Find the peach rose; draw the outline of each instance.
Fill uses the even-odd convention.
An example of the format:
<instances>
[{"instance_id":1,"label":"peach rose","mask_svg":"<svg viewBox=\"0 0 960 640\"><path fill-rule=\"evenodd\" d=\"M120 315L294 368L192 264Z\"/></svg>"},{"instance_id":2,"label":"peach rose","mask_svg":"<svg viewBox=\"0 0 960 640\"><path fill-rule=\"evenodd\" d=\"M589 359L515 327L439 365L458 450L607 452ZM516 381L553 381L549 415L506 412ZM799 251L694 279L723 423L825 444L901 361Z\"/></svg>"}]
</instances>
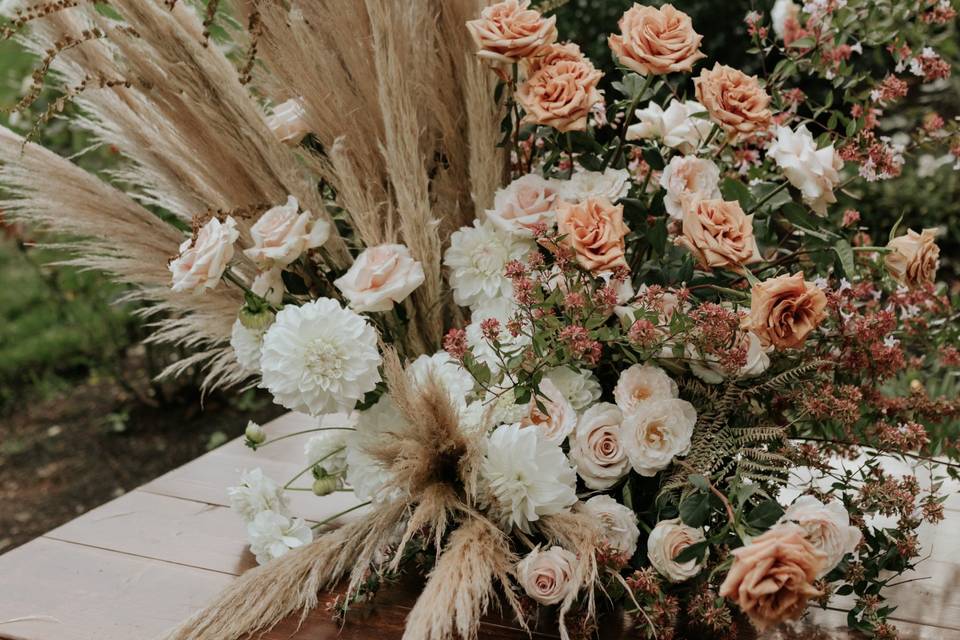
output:
<instances>
[{"instance_id":1,"label":"peach rose","mask_svg":"<svg viewBox=\"0 0 960 640\"><path fill-rule=\"evenodd\" d=\"M213 217L199 231L194 238L184 241L179 248L179 255L169 263L168 267L172 275L172 291L177 292L189 292L212 289L217 285L234 254L234 244L239 237L235 220L228 216L223 222Z\"/></svg>"},{"instance_id":2,"label":"peach rose","mask_svg":"<svg viewBox=\"0 0 960 640\"><path fill-rule=\"evenodd\" d=\"M406 246L397 244L386 244L368 248L359 255L349 270L333 283L348 300L352 309L359 312L389 311L395 304L400 302L424 282L424 272L421 264L412 258Z\"/></svg>"},{"instance_id":3,"label":"peach rose","mask_svg":"<svg viewBox=\"0 0 960 640\"><path fill-rule=\"evenodd\" d=\"M526 77L532 76L543 67L562 61L580 62L584 57L579 46L575 43L556 43L550 44L543 47L538 51L534 57L527 58L523 62L523 67Z\"/></svg>"},{"instance_id":4,"label":"peach rose","mask_svg":"<svg viewBox=\"0 0 960 640\"><path fill-rule=\"evenodd\" d=\"M311 132L306 120L306 115L300 99L290 99L276 106L271 114L267 119L267 125L283 143L293 146L297 145Z\"/></svg>"},{"instance_id":5,"label":"peach rose","mask_svg":"<svg viewBox=\"0 0 960 640\"><path fill-rule=\"evenodd\" d=\"M329 224L322 220L315 220L310 212L299 213L299 203L293 196L289 196L286 204L274 207L263 214L250 229L254 245L243 252L261 267L285 266L295 261L305 251L322 245L329 236Z\"/></svg>"},{"instance_id":6,"label":"peach rose","mask_svg":"<svg viewBox=\"0 0 960 640\"><path fill-rule=\"evenodd\" d=\"M530 0L505 0L488 7L481 12L480 18L468 21L466 25L478 48L477 55L482 59L495 65L511 64L520 60L534 56L541 48L554 42L557 35L554 17L545 18L538 12L529 8Z\"/></svg>"},{"instance_id":7,"label":"peach rose","mask_svg":"<svg viewBox=\"0 0 960 640\"><path fill-rule=\"evenodd\" d=\"M553 605L561 602L578 589L575 567L577 562L576 555L558 546L554 546L544 551L538 546L516 565L516 573L518 582L532 599L543 605Z\"/></svg>"},{"instance_id":8,"label":"peach rose","mask_svg":"<svg viewBox=\"0 0 960 640\"><path fill-rule=\"evenodd\" d=\"M541 222L551 228L555 221L557 205L559 201L556 185L536 174L528 174L512 182L507 188L499 189L495 196L493 209L485 211L489 221L505 232L524 237L533 237L532 227Z\"/></svg>"},{"instance_id":9,"label":"peach rose","mask_svg":"<svg viewBox=\"0 0 960 640\"><path fill-rule=\"evenodd\" d=\"M934 241L936 233L934 229L923 229L921 234L909 229L906 235L900 236L891 240L887 246L892 251L885 256L885 265L891 276L903 285L915 287L933 283L939 264L939 248Z\"/></svg>"},{"instance_id":10,"label":"peach rose","mask_svg":"<svg viewBox=\"0 0 960 640\"><path fill-rule=\"evenodd\" d=\"M796 619L805 611L808 599L822 595L812 584L823 564L825 558L804 536L803 529L791 525L773 528L755 539L749 544L733 551L734 561L719 591L720 596L729 598L739 606L758 630L763 631L787 619Z\"/></svg>"},{"instance_id":11,"label":"peach rose","mask_svg":"<svg viewBox=\"0 0 960 640\"><path fill-rule=\"evenodd\" d=\"M603 74L587 59L581 55L576 59L566 56L560 56L542 65L521 84L516 93L517 101L526 113L524 122L550 126L562 132L585 130L592 107L604 99L597 86Z\"/></svg>"},{"instance_id":12,"label":"peach rose","mask_svg":"<svg viewBox=\"0 0 960 640\"><path fill-rule=\"evenodd\" d=\"M689 204L684 212L682 224L682 235L677 238L676 243L690 250L701 266L706 269L719 268L739 269L743 265L759 261L761 257L754 235L752 223L753 215L745 215L738 201L726 201L718 199L711 199Z\"/></svg>"},{"instance_id":13,"label":"peach rose","mask_svg":"<svg viewBox=\"0 0 960 640\"><path fill-rule=\"evenodd\" d=\"M595 272L611 270L617 267L627 267L625 256L625 236L630 232L623 220L623 205L612 205L606 198L589 198L583 202L578 204L562 203L558 209L557 219L559 233L565 236L561 243L573 250L578 262L583 268Z\"/></svg>"},{"instance_id":14,"label":"peach rose","mask_svg":"<svg viewBox=\"0 0 960 640\"><path fill-rule=\"evenodd\" d=\"M753 286L751 293L751 305L750 314L746 322L747 328L759 337L763 346L772 346L778 349L796 348L802 345L808 334L816 328L826 315L825 309L827 302L825 294L813 284L805 281L802 272L791 275L785 275L769 279Z\"/></svg>"},{"instance_id":15,"label":"peach rose","mask_svg":"<svg viewBox=\"0 0 960 640\"><path fill-rule=\"evenodd\" d=\"M667 3L659 8L634 4L622 17L618 23L622 34L609 36L608 42L611 49L621 64L642 75L662 75L678 72L690 72L695 62L706 56L698 49L703 37L694 31L690 17Z\"/></svg>"},{"instance_id":16,"label":"peach rose","mask_svg":"<svg viewBox=\"0 0 960 640\"><path fill-rule=\"evenodd\" d=\"M711 118L729 132L746 134L759 130L767 129L771 125L770 97L762 87L755 76L749 76L736 69L717 63L711 70L703 69L699 77L694 80L697 99L707 110Z\"/></svg>"}]
</instances>

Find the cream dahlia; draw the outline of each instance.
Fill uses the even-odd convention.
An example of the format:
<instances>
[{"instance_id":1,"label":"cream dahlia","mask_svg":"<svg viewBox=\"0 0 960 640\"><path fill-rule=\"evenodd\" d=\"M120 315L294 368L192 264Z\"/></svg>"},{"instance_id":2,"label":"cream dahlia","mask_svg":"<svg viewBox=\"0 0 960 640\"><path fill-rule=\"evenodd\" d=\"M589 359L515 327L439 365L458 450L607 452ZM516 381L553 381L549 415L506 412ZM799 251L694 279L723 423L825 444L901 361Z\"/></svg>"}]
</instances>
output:
<instances>
[{"instance_id":1,"label":"cream dahlia","mask_svg":"<svg viewBox=\"0 0 960 640\"><path fill-rule=\"evenodd\" d=\"M525 256L533 247L532 243L502 231L490 224L475 220L473 226L462 228L451 235L450 246L444 255L444 263L450 271L449 276L455 302L462 306L473 306L498 297L512 298L512 284L504 272L507 263Z\"/></svg>"}]
</instances>

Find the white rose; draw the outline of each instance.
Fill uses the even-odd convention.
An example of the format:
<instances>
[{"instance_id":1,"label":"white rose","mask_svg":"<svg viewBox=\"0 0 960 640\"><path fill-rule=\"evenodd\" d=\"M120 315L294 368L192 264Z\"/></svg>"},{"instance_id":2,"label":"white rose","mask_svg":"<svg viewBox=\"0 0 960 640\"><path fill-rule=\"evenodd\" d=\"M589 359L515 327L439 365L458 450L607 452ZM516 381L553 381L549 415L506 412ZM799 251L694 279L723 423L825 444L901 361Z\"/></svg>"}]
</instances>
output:
<instances>
[{"instance_id":1,"label":"white rose","mask_svg":"<svg viewBox=\"0 0 960 640\"><path fill-rule=\"evenodd\" d=\"M795 132L786 127L776 127L777 138L769 147L767 153L783 171L788 181L801 192L804 201L818 214L825 215L829 204L835 203L837 199L833 192L840 180L839 170L843 168L843 162L833 145L818 149L815 140L805 125L801 125Z\"/></svg>"},{"instance_id":2,"label":"white rose","mask_svg":"<svg viewBox=\"0 0 960 640\"><path fill-rule=\"evenodd\" d=\"M536 174L528 174L514 181L507 187L499 190L496 194L493 209L486 211L487 219L503 231L524 237L532 237L531 227L536 224L541 223L551 227L555 225L558 196L556 188L551 182Z\"/></svg>"},{"instance_id":3,"label":"white rose","mask_svg":"<svg viewBox=\"0 0 960 640\"><path fill-rule=\"evenodd\" d=\"M677 149L682 155L694 154L707 139L712 129L712 123L706 118L693 116L697 113L702 113L706 111L705 107L698 102L690 100L684 102L672 100L665 111L658 105L652 102L646 109L638 109L635 113L638 122L628 127L627 140L635 140L653 138L661 139L664 145Z\"/></svg>"},{"instance_id":4,"label":"white rose","mask_svg":"<svg viewBox=\"0 0 960 640\"><path fill-rule=\"evenodd\" d=\"M555 179L554 184L559 193L561 199L568 202L582 202L590 198L605 198L614 203L628 194L630 186L630 174L628 170L609 168L601 172L578 169L569 180Z\"/></svg>"},{"instance_id":5,"label":"white rose","mask_svg":"<svg viewBox=\"0 0 960 640\"><path fill-rule=\"evenodd\" d=\"M848 512L840 501L834 500L826 505L811 495L805 495L798 498L786 511L777 524L794 523L802 528L808 541L826 556L826 562L817 577L821 578L832 570L848 553L852 553L860 543L862 535L858 528L850 525Z\"/></svg>"},{"instance_id":6,"label":"white rose","mask_svg":"<svg viewBox=\"0 0 960 640\"><path fill-rule=\"evenodd\" d=\"M648 558L651 564L659 573L673 582L682 582L697 575L703 567L694 560L678 563L674 559L686 548L705 539L704 532L700 529L696 529L682 524L679 519L660 521L651 532L648 539Z\"/></svg>"},{"instance_id":7,"label":"white rose","mask_svg":"<svg viewBox=\"0 0 960 640\"><path fill-rule=\"evenodd\" d=\"M691 371L699 378L707 384L718 384L727 378L727 374L720 365L716 357L709 354L701 354L694 344L688 343L685 348L685 354L688 360ZM744 378L750 378L758 376L765 372L770 365L769 348L764 348L758 336L752 332L747 332L744 337L748 342L747 360L744 366L738 371L738 376Z\"/></svg>"},{"instance_id":8,"label":"white rose","mask_svg":"<svg viewBox=\"0 0 960 640\"><path fill-rule=\"evenodd\" d=\"M621 435L624 448L634 470L642 476L651 477L669 466L675 457L685 455L689 450L697 415L695 408L689 402L679 399L663 399L646 402L640 405L636 412L625 416L621 428Z\"/></svg>"},{"instance_id":9,"label":"white rose","mask_svg":"<svg viewBox=\"0 0 960 640\"><path fill-rule=\"evenodd\" d=\"M551 605L560 603L580 587L575 581L576 573L575 569L577 562L576 555L558 546L543 550L538 546L516 565L517 580L529 596L540 604Z\"/></svg>"},{"instance_id":10,"label":"white rose","mask_svg":"<svg viewBox=\"0 0 960 640\"><path fill-rule=\"evenodd\" d=\"M341 277L334 281L334 285L339 289L355 311L362 312L379 312L391 310L395 304L401 302L423 283L425 278L422 265L413 259L407 247L399 244L385 244L368 248L361 253L347 272Z\"/></svg>"},{"instance_id":11,"label":"white rose","mask_svg":"<svg viewBox=\"0 0 960 640\"><path fill-rule=\"evenodd\" d=\"M253 246L243 252L250 258L261 266L286 266L293 262L307 250L321 246L328 239L330 230L329 225L326 221L314 219L310 212L299 213L299 203L293 196L289 196L286 204L274 207L264 213L250 229Z\"/></svg>"},{"instance_id":12,"label":"white rose","mask_svg":"<svg viewBox=\"0 0 960 640\"><path fill-rule=\"evenodd\" d=\"M178 257L170 262L169 269L172 274L172 291L177 292L193 292L213 289L218 283L234 254L234 243L239 237L239 232L236 227L236 221L229 216L222 222L216 218L209 220L198 232L195 239L189 239L180 244Z\"/></svg>"},{"instance_id":13,"label":"white rose","mask_svg":"<svg viewBox=\"0 0 960 640\"><path fill-rule=\"evenodd\" d=\"M633 510L617 502L608 495L597 495L586 501L583 506L586 512L593 516L601 525L605 542L612 548L630 557L635 553L639 536L637 517Z\"/></svg>"},{"instance_id":14,"label":"white rose","mask_svg":"<svg viewBox=\"0 0 960 640\"><path fill-rule=\"evenodd\" d=\"M656 366L635 364L621 373L614 391L614 398L616 403L625 414L630 414L635 412L648 402L663 399L672 399L678 397L679 392L676 382L662 369Z\"/></svg>"},{"instance_id":15,"label":"white rose","mask_svg":"<svg viewBox=\"0 0 960 640\"><path fill-rule=\"evenodd\" d=\"M577 424L577 414L572 405L556 386L547 377L540 381L539 395L530 399L528 414L522 421L522 425L536 427L545 439L560 445L572 431ZM538 405L538 400L545 410L543 412Z\"/></svg>"},{"instance_id":16,"label":"white rose","mask_svg":"<svg viewBox=\"0 0 960 640\"><path fill-rule=\"evenodd\" d=\"M306 121L306 114L300 99L290 99L274 107L272 113L267 119L267 125L270 129L283 143L293 146L298 145L304 137L311 133L310 128Z\"/></svg>"},{"instance_id":17,"label":"white rose","mask_svg":"<svg viewBox=\"0 0 960 640\"><path fill-rule=\"evenodd\" d=\"M791 0L777 0L774 5L771 11L771 15L772 25L774 32L778 38L783 39L786 29L787 21L791 19L798 21L801 7Z\"/></svg>"},{"instance_id":18,"label":"white rose","mask_svg":"<svg viewBox=\"0 0 960 640\"><path fill-rule=\"evenodd\" d=\"M568 367L556 367L547 371L544 378L550 380L564 395L570 402L576 411L583 411L600 398L602 390L599 382L589 370L579 369L575 371Z\"/></svg>"},{"instance_id":19,"label":"white rose","mask_svg":"<svg viewBox=\"0 0 960 640\"><path fill-rule=\"evenodd\" d=\"M630 464L621 442L621 425L623 418L621 410L615 405L607 403L598 403L586 410L578 422L570 443L570 458L587 487L596 490L603 490L612 486L629 472Z\"/></svg>"},{"instance_id":20,"label":"white rose","mask_svg":"<svg viewBox=\"0 0 960 640\"><path fill-rule=\"evenodd\" d=\"M719 187L720 170L712 161L691 156L684 157L674 156L664 170L660 179L660 184L666 191L663 204L671 218L681 220L686 209L695 206L701 200L722 199Z\"/></svg>"}]
</instances>

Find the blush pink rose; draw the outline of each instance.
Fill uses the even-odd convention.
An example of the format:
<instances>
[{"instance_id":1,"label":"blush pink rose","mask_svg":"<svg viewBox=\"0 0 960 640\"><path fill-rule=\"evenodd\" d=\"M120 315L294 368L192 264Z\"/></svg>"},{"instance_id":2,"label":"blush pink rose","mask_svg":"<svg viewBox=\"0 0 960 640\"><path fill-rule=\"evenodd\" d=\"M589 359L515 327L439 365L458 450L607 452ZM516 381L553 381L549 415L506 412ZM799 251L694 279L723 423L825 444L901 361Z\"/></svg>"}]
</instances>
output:
<instances>
[{"instance_id":1,"label":"blush pink rose","mask_svg":"<svg viewBox=\"0 0 960 640\"><path fill-rule=\"evenodd\" d=\"M575 59L571 53L573 45L566 45L562 55L553 55L549 49L542 62L534 62L535 69L519 87L516 94L517 101L526 113L523 121L552 127L562 132L585 130L592 107L604 99L597 86L603 74L594 68L591 62L576 51L578 55Z\"/></svg>"},{"instance_id":2,"label":"blush pink rose","mask_svg":"<svg viewBox=\"0 0 960 640\"><path fill-rule=\"evenodd\" d=\"M772 114L769 108L771 99L755 76L749 76L738 70L718 63L711 69L703 69L699 77L694 80L697 99L707 110L712 120L731 133L749 134L755 131L768 129L772 121Z\"/></svg>"},{"instance_id":3,"label":"blush pink rose","mask_svg":"<svg viewBox=\"0 0 960 640\"><path fill-rule=\"evenodd\" d=\"M191 292L212 289L217 285L234 254L234 244L239 237L239 232L236 227L236 221L229 216L222 222L214 217L202 226L194 238L186 240L179 248L179 255L169 263L169 269L172 274L172 289L176 292Z\"/></svg>"},{"instance_id":4,"label":"blush pink rose","mask_svg":"<svg viewBox=\"0 0 960 640\"><path fill-rule=\"evenodd\" d=\"M609 36L608 42L611 49L621 64L642 75L662 75L679 72L690 72L695 62L706 56L699 50L702 37L694 31L690 17L667 3L659 8L635 4L619 20L621 34Z\"/></svg>"},{"instance_id":5,"label":"blush pink rose","mask_svg":"<svg viewBox=\"0 0 960 640\"><path fill-rule=\"evenodd\" d=\"M250 229L254 245L243 253L262 267L285 266L295 261L305 251L322 245L329 238L329 224L321 220L315 220L310 212L299 213L299 203L293 196L289 196L286 204L272 208L263 214Z\"/></svg>"},{"instance_id":6,"label":"blush pink rose","mask_svg":"<svg viewBox=\"0 0 960 640\"><path fill-rule=\"evenodd\" d=\"M809 333L815 329L825 317L827 301L824 293L812 283L806 282L802 272L791 275L785 275L769 279L754 285L751 291L751 308L746 323L749 330L756 334L764 347L772 346L778 349L796 348L802 345Z\"/></svg>"},{"instance_id":7,"label":"blush pink rose","mask_svg":"<svg viewBox=\"0 0 960 640\"><path fill-rule=\"evenodd\" d=\"M563 235L562 244L572 250L578 263L584 268L593 272L609 271L617 267L628 267L625 257L625 237L631 232L623 220L623 205L614 205L605 198L589 198L581 203L562 203L558 210L557 218L559 234Z\"/></svg>"},{"instance_id":8,"label":"blush pink rose","mask_svg":"<svg viewBox=\"0 0 960 640\"><path fill-rule=\"evenodd\" d=\"M719 591L720 595L736 603L758 630L763 631L786 620L799 618L806 609L808 600L823 594L812 585L824 562L824 556L805 538L803 530L795 526L777 526L756 538L750 544L732 551L734 561Z\"/></svg>"},{"instance_id":9,"label":"blush pink rose","mask_svg":"<svg viewBox=\"0 0 960 640\"><path fill-rule=\"evenodd\" d=\"M478 48L477 55L482 59L498 66L512 63L534 56L546 45L553 43L556 39L555 17L544 18L540 13L529 8L530 0L503 0L484 9L478 19L467 22L467 27Z\"/></svg>"},{"instance_id":10,"label":"blush pink rose","mask_svg":"<svg viewBox=\"0 0 960 640\"><path fill-rule=\"evenodd\" d=\"M754 235L752 221L754 216L745 214L737 201L726 201L719 199L711 199L689 204L684 212L682 224L682 235L677 238L677 244L690 250L700 265L704 269L721 268L738 269L744 265L759 261L761 257Z\"/></svg>"},{"instance_id":11,"label":"blush pink rose","mask_svg":"<svg viewBox=\"0 0 960 640\"><path fill-rule=\"evenodd\" d=\"M306 115L300 99L290 99L276 106L271 114L267 119L267 125L283 143L293 146L297 145L311 132L306 120Z\"/></svg>"},{"instance_id":12,"label":"blush pink rose","mask_svg":"<svg viewBox=\"0 0 960 640\"><path fill-rule=\"evenodd\" d=\"M567 596L579 589L576 579L575 567L577 562L576 555L558 546L554 546L544 551L537 547L518 563L516 567L517 580L528 596L543 605L555 605L565 600Z\"/></svg>"},{"instance_id":13,"label":"blush pink rose","mask_svg":"<svg viewBox=\"0 0 960 640\"><path fill-rule=\"evenodd\" d=\"M577 414L573 407L557 386L551 381L545 378L540 382L539 392L535 398L531 398L528 408L528 413L520 423L524 426L530 426L538 429L540 434L548 441L561 444L577 425Z\"/></svg>"},{"instance_id":14,"label":"blush pink rose","mask_svg":"<svg viewBox=\"0 0 960 640\"><path fill-rule=\"evenodd\" d=\"M359 312L370 312L389 311L397 303L401 302L423 283L425 278L422 265L413 259L407 247L399 244L386 244L368 248L359 255L347 273L333 283L349 302L352 309Z\"/></svg>"},{"instance_id":15,"label":"blush pink rose","mask_svg":"<svg viewBox=\"0 0 960 640\"><path fill-rule=\"evenodd\" d=\"M523 237L532 237L533 233L531 229L538 224L544 224L550 227L554 225L559 198L555 186L537 174L528 174L514 181L510 185L496 193L493 209L486 211L488 220L503 231Z\"/></svg>"}]
</instances>

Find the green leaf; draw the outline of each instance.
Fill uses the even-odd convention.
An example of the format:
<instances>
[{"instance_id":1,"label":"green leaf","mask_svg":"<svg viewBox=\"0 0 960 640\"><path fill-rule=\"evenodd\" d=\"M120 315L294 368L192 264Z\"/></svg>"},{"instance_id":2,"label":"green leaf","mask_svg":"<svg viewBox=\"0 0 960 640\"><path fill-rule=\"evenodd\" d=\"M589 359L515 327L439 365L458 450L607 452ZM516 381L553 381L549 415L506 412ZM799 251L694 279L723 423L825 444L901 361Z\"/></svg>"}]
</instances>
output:
<instances>
[{"instance_id":1,"label":"green leaf","mask_svg":"<svg viewBox=\"0 0 960 640\"><path fill-rule=\"evenodd\" d=\"M682 563L692 560L700 561L703 557L706 550L709 545L709 541L702 541L689 545L673 558L673 562Z\"/></svg>"},{"instance_id":2,"label":"green leaf","mask_svg":"<svg viewBox=\"0 0 960 640\"><path fill-rule=\"evenodd\" d=\"M710 493L698 492L689 496L681 502L679 510L680 517L684 524L693 527L702 527L708 520L711 512L710 497Z\"/></svg>"},{"instance_id":3,"label":"green leaf","mask_svg":"<svg viewBox=\"0 0 960 640\"><path fill-rule=\"evenodd\" d=\"M849 243L844 238L836 241L833 248L837 255L844 273L848 277L852 277L855 269L854 254L853 250Z\"/></svg>"},{"instance_id":4,"label":"green leaf","mask_svg":"<svg viewBox=\"0 0 960 640\"><path fill-rule=\"evenodd\" d=\"M811 48L816 44L815 40L811 37L805 37L796 40L790 43L789 48L803 49L807 49Z\"/></svg>"},{"instance_id":5,"label":"green leaf","mask_svg":"<svg viewBox=\"0 0 960 640\"><path fill-rule=\"evenodd\" d=\"M891 229L889 234L888 241L892 241L897 235L899 228L902 223L904 218L905 212L900 214L900 216L895 223Z\"/></svg>"},{"instance_id":6,"label":"green leaf","mask_svg":"<svg viewBox=\"0 0 960 640\"><path fill-rule=\"evenodd\" d=\"M729 177L724 179L720 187L723 197L727 200L737 200L745 211L750 209L755 202L749 188L738 180Z\"/></svg>"},{"instance_id":7,"label":"green leaf","mask_svg":"<svg viewBox=\"0 0 960 640\"><path fill-rule=\"evenodd\" d=\"M693 474L688 477L689 483L693 486L699 490L703 492L709 491L709 483L705 477L701 475L697 474Z\"/></svg>"},{"instance_id":8,"label":"green leaf","mask_svg":"<svg viewBox=\"0 0 960 640\"><path fill-rule=\"evenodd\" d=\"M752 527L763 530L768 528L778 521L784 513L783 508L774 500L769 500L761 503L751 511L746 520L748 524Z\"/></svg>"}]
</instances>

